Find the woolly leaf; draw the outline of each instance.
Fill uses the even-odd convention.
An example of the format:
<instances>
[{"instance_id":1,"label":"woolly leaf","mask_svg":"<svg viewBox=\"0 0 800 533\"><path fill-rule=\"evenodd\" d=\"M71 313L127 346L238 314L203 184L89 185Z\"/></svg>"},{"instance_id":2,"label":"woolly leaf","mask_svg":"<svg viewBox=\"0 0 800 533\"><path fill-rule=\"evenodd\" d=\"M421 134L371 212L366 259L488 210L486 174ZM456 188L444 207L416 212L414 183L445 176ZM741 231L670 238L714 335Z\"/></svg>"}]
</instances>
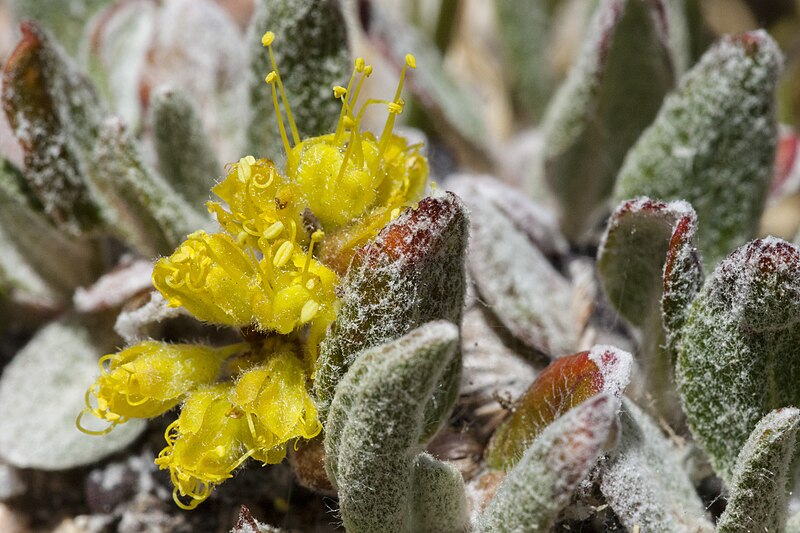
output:
<instances>
[{"instance_id":1,"label":"woolly leaf","mask_svg":"<svg viewBox=\"0 0 800 533\"><path fill-rule=\"evenodd\" d=\"M775 86L781 63L781 55L775 42L762 30L724 38L705 54L698 64L681 80L680 87L666 99L653 125L644 133L631 150L619 175L615 196L618 200L643 195L663 200L685 199L691 203L698 215L698 246L703 255L705 269L709 270L730 251L752 237L761 214L772 174L777 135L774 113Z\"/></svg>"},{"instance_id":2,"label":"woolly leaf","mask_svg":"<svg viewBox=\"0 0 800 533\"><path fill-rule=\"evenodd\" d=\"M702 286L704 277L700 257L694 245L697 230L696 216L681 218L675 226L671 237L663 270L663 288L661 304L663 322L666 332L667 347L674 360L675 342L685 321L691 302Z\"/></svg>"},{"instance_id":3,"label":"woolly leaf","mask_svg":"<svg viewBox=\"0 0 800 533\"><path fill-rule=\"evenodd\" d=\"M49 470L62 470L93 463L128 446L145 429L144 421L133 420L102 438L86 435L75 428L75 415L84 408L84 392L97 376L97 359L111 347L95 333L99 329L64 321L52 323L41 329L5 369L0 380L0 457L16 467Z\"/></svg>"},{"instance_id":4,"label":"woolly leaf","mask_svg":"<svg viewBox=\"0 0 800 533\"><path fill-rule=\"evenodd\" d=\"M577 343L577 321L571 306L572 290L570 284L548 261L545 257L511 221L495 207L479 198L468 198L471 217L471 245L469 257L469 270L482 299L507 329L518 339L538 352L552 357L567 353L572 353Z\"/></svg>"},{"instance_id":5,"label":"woolly leaf","mask_svg":"<svg viewBox=\"0 0 800 533\"><path fill-rule=\"evenodd\" d=\"M458 329L452 324L441 321L428 323L400 338L364 351L352 365L337 387L325 428L325 462L328 475L338 490L342 519L347 530L354 532L378 532L429 531L442 517L436 512L447 512L450 517L456 509L465 510L464 491L457 473L426 456L419 456L419 443L425 428L425 408L457 355ZM436 495L420 507L419 502L428 495ZM450 525L452 530L460 529L456 521ZM466 520L466 514L453 519ZM433 523L423 523L427 519L434 519Z\"/></svg>"},{"instance_id":6,"label":"woolly leaf","mask_svg":"<svg viewBox=\"0 0 800 533\"><path fill-rule=\"evenodd\" d=\"M679 296L684 299L684 307L699 288L698 278L701 272L696 256L692 254L692 238L696 229L696 215L690 205L685 202L666 203L645 198L625 201L616 208L610 219L598 253L598 272L607 300L623 317L640 330L639 348L636 353L644 374L646 391L652 398L652 410L674 424L682 417L673 383L673 356L666 348L666 336L662 316L662 301L677 314ZM687 269L675 266L675 253L689 249ZM665 263L668 259L666 271L670 281L670 298L663 298ZM680 290L682 284L688 284L685 290Z\"/></svg>"},{"instance_id":7,"label":"woolly leaf","mask_svg":"<svg viewBox=\"0 0 800 533\"><path fill-rule=\"evenodd\" d=\"M151 172L143 162L134 141L118 119L112 118L103 124L95 156L94 180L111 207L114 218L110 223L124 236L143 252L150 255L169 253L190 233L209 225L209 218L202 215L177 194L163 179Z\"/></svg>"},{"instance_id":8,"label":"woolly leaf","mask_svg":"<svg viewBox=\"0 0 800 533\"><path fill-rule=\"evenodd\" d=\"M611 508L628 531L634 531L638 525L641 531L695 533L701 531L710 532L714 529L704 516L704 507L682 465L681 455L674 445L664 437L660 428L638 406L628 399L623 399L623 408L621 414L621 436L618 451L609 458L600 470L602 477L600 488Z\"/></svg>"},{"instance_id":9,"label":"woolly leaf","mask_svg":"<svg viewBox=\"0 0 800 533\"><path fill-rule=\"evenodd\" d=\"M449 463L437 460L427 453L421 453L415 458L413 484L415 488L411 505L413 523L409 531L416 533L425 533L458 532L465 531L468 513L463 478L458 469Z\"/></svg>"},{"instance_id":10,"label":"woolly leaf","mask_svg":"<svg viewBox=\"0 0 800 533\"><path fill-rule=\"evenodd\" d=\"M72 234L79 234L95 227L101 222L101 212L93 198L91 188L85 179L89 154L97 139L98 125L102 115L102 106L92 85L71 63L43 31L31 23L21 25L22 37L3 68L3 107L15 136L24 151L24 172L30 190L51 220Z\"/></svg>"},{"instance_id":11,"label":"woolly leaf","mask_svg":"<svg viewBox=\"0 0 800 533\"><path fill-rule=\"evenodd\" d=\"M602 393L567 412L546 428L525 452L518 464L509 473L480 519L476 529L478 533L517 531L548 531L554 525L560 511L568 505L577 486L587 475L610 440L616 434L618 400L609 394Z\"/></svg>"},{"instance_id":12,"label":"woolly leaf","mask_svg":"<svg viewBox=\"0 0 800 533\"><path fill-rule=\"evenodd\" d=\"M669 45L669 29L665 21L663 0L603 0L597 8L579 58L549 106L543 122L545 141L545 176L561 205L561 225L566 236L574 241L590 229L605 209L605 203L612 193L615 178L626 153L641 133L653 120L665 95L675 84L673 60Z\"/></svg>"},{"instance_id":13,"label":"woolly leaf","mask_svg":"<svg viewBox=\"0 0 800 533\"><path fill-rule=\"evenodd\" d=\"M346 84L352 65L347 47L347 33L343 17L337 2L330 0L257 0L247 40L258 48L253 49L250 62L249 85L251 114L247 132L247 144L250 153L278 160L283 152L271 91L263 79L273 69L267 49L260 44L260 36L268 29L276 34L274 53L301 139L330 132L339 114L341 103L332 96L331 85Z\"/></svg>"},{"instance_id":14,"label":"woolly leaf","mask_svg":"<svg viewBox=\"0 0 800 533\"><path fill-rule=\"evenodd\" d=\"M517 188L508 185L496 177L488 175L464 174L457 174L447 177L446 187L461 197L468 205L489 203L503 213L514 225L518 231L523 232L534 245L546 256L560 258L567 254L569 245L560 232L555 215L546 207L529 199Z\"/></svg>"},{"instance_id":15,"label":"woolly leaf","mask_svg":"<svg viewBox=\"0 0 800 533\"><path fill-rule=\"evenodd\" d=\"M8 274L11 280L17 280L13 284L24 291L31 290L35 293L42 291L41 296L50 299L43 293L55 292L49 296L62 303L70 297L77 286L88 283L92 280L94 253L88 243L58 230L37 208L29 196L25 181L18 171L6 161L0 161L0 226L7 242L15 251L7 250L6 254L0 254L0 263L8 264ZM30 284L47 286L34 289ZM14 259L5 255L9 253L19 257Z\"/></svg>"},{"instance_id":16,"label":"woolly leaf","mask_svg":"<svg viewBox=\"0 0 800 533\"><path fill-rule=\"evenodd\" d=\"M733 472L732 483L727 505L717 524L717 533L744 533L754 531L781 531L786 523L787 516L787 503L790 486L790 467L794 454L798 427L800 423L800 411L794 407L771 411L758 423L739 454Z\"/></svg>"},{"instance_id":17,"label":"woolly leaf","mask_svg":"<svg viewBox=\"0 0 800 533\"><path fill-rule=\"evenodd\" d=\"M487 450L487 463L491 468L507 470L517 464L525 451L543 430L556 419L569 410L601 392L606 392L619 399L630 380L631 354L609 346L596 346L591 350L560 358L552 363L542 371L524 394L516 402L509 417L497 428Z\"/></svg>"},{"instance_id":18,"label":"woolly leaf","mask_svg":"<svg viewBox=\"0 0 800 533\"><path fill-rule=\"evenodd\" d=\"M164 89L155 94L152 101L151 118L155 145L160 173L171 186L192 206L204 204L209 197L209 191L223 171L222 166L217 158L211 141L207 136L199 116L193 105L182 92L170 89Z\"/></svg>"},{"instance_id":19,"label":"woolly leaf","mask_svg":"<svg viewBox=\"0 0 800 533\"><path fill-rule=\"evenodd\" d=\"M51 32L66 49L72 54L76 54L87 22L102 6L109 4L112 0L11 0L11 4L17 20L33 20Z\"/></svg>"},{"instance_id":20,"label":"woolly leaf","mask_svg":"<svg viewBox=\"0 0 800 533\"><path fill-rule=\"evenodd\" d=\"M800 249L780 239L768 238L753 241L735 251L719 265L692 303L676 344L678 354L676 380L689 426L696 440L709 456L716 471L729 485L732 481L735 460L759 420L773 409L800 404L800 391L796 385L800 376L800 361L796 347L800 341Z\"/></svg>"},{"instance_id":21,"label":"woolly leaf","mask_svg":"<svg viewBox=\"0 0 800 533\"><path fill-rule=\"evenodd\" d=\"M381 231L373 241L358 250L341 284L342 302L336 321L321 344L316 373L315 390L323 415L332 398L336 385L362 350L394 339L432 320L443 319L459 324L462 316L466 286L465 273L465 253L468 221L463 203L452 192L419 201L417 209L408 209ZM439 427L444 413L448 412L456 399L461 371L461 357L454 357L428 409L426 437L430 435Z\"/></svg>"}]
</instances>

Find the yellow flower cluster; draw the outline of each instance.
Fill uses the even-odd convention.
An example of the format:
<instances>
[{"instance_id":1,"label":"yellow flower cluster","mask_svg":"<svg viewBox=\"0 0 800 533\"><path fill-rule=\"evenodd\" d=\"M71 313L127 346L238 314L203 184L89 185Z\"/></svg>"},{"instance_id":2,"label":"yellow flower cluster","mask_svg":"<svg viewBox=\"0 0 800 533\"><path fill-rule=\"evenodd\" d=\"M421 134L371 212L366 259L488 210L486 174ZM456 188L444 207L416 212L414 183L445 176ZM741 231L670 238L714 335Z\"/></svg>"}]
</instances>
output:
<instances>
[{"instance_id":1,"label":"yellow flower cluster","mask_svg":"<svg viewBox=\"0 0 800 533\"><path fill-rule=\"evenodd\" d=\"M379 231L391 219L423 194L429 168L419 149L392 133L394 123L404 104L400 96L407 68L415 68L414 56L407 57L393 101L368 100L355 112L358 95L372 68L359 58L347 87L334 87L334 96L343 102L336 132L300 141L272 50L273 34L268 31L261 40L269 50L273 71L267 76L287 157L286 172L280 172L271 161L248 156L229 166L228 176L212 189L222 202L207 202L208 211L219 221L222 231L210 234L200 230L188 236L172 255L157 260L152 277L154 286L173 307L183 307L199 320L249 331L244 342L222 347L147 341L100 359L101 375L86 393L86 407L77 420L78 428L89 434L103 434L132 418L153 418L182 404L180 415L165 431L166 444L155 463L170 472L175 503L190 510L206 499L213 489L250 457L268 465L284 459L287 443L299 438L312 439L322 430L310 391L319 344L339 310L335 289L352 251ZM389 108L389 117L380 138L359 128L365 108L380 102ZM98 431L84 427L81 419L88 413L108 424Z\"/></svg>"}]
</instances>

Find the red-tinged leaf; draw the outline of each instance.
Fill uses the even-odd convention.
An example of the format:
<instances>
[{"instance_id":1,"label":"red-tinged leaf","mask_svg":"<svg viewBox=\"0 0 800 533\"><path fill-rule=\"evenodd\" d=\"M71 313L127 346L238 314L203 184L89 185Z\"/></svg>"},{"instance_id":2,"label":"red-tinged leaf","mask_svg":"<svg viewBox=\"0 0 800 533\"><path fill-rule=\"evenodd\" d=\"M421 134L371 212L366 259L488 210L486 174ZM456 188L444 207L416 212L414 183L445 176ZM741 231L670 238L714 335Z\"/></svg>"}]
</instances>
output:
<instances>
[{"instance_id":1,"label":"red-tinged leaf","mask_svg":"<svg viewBox=\"0 0 800 533\"><path fill-rule=\"evenodd\" d=\"M315 384L315 389L323 415L339 380L362 350L396 339L413 329L433 320L444 319L460 325L463 309L466 285L465 258L468 230L466 211L462 202L452 193L422 199L415 209L408 209L381 231L375 239L357 251L340 287L342 304L337 320L321 345ZM456 398L462 358L456 357L433 401L436 413L431 414L432 425L438 426L436 414L448 409Z\"/></svg>"},{"instance_id":2,"label":"red-tinged leaf","mask_svg":"<svg viewBox=\"0 0 800 533\"><path fill-rule=\"evenodd\" d=\"M511 414L496 431L488 447L487 462L491 468L508 470L518 462L527 448L546 427L567 411L603 391L620 398L629 381L632 358L629 353L607 346L596 346L591 350L560 358L552 363L540 374L514 406Z\"/></svg>"},{"instance_id":3,"label":"red-tinged leaf","mask_svg":"<svg viewBox=\"0 0 800 533\"><path fill-rule=\"evenodd\" d=\"M42 30L31 23L24 23L21 27L22 37L3 68L3 83L2 104L11 126L24 154L25 175L31 192L50 219L76 235L96 225L100 219L100 213L85 179L88 155L95 144L101 106L89 81L78 73Z\"/></svg>"}]
</instances>

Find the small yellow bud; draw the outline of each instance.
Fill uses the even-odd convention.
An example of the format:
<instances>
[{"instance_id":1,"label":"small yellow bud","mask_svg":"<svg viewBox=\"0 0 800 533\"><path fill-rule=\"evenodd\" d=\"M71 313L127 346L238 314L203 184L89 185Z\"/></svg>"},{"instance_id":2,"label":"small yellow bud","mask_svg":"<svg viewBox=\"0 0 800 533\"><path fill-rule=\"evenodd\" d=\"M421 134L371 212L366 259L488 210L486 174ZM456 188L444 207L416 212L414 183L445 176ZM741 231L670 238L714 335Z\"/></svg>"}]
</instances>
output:
<instances>
[{"instance_id":1,"label":"small yellow bud","mask_svg":"<svg viewBox=\"0 0 800 533\"><path fill-rule=\"evenodd\" d=\"M271 84L273 84L277 79L277 72L273 70L268 74L265 78L266 83Z\"/></svg>"},{"instance_id":2,"label":"small yellow bud","mask_svg":"<svg viewBox=\"0 0 800 533\"><path fill-rule=\"evenodd\" d=\"M411 68L414 69L416 68L416 61L415 57L411 54L406 54L405 59L406 65Z\"/></svg>"},{"instance_id":3,"label":"small yellow bud","mask_svg":"<svg viewBox=\"0 0 800 533\"><path fill-rule=\"evenodd\" d=\"M404 100L400 100L387 104L388 111L393 114L398 114L402 113L404 106Z\"/></svg>"},{"instance_id":4,"label":"small yellow bud","mask_svg":"<svg viewBox=\"0 0 800 533\"><path fill-rule=\"evenodd\" d=\"M365 61L363 57L357 57L355 61L355 68L356 72L363 72L365 68Z\"/></svg>"},{"instance_id":5,"label":"small yellow bud","mask_svg":"<svg viewBox=\"0 0 800 533\"><path fill-rule=\"evenodd\" d=\"M339 99L346 95L347 91L347 89L341 86L334 86L333 88L334 98Z\"/></svg>"},{"instance_id":6,"label":"small yellow bud","mask_svg":"<svg viewBox=\"0 0 800 533\"><path fill-rule=\"evenodd\" d=\"M367 78L368 77L372 74L373 70L373 69L372 65L366 65L364 69L364 74Z\"/></svg>"},{"instance_id":7,"label":"small yellow bud","mask_svg":"<svg viewBox=\"0 0 800 533\"><path fill-rule=\"evenodd\" d=\"M265 46L266 47L271 45L275 38L275 34L271 31L268 31L264 33L264 34L261 41L264 47Z\"/></svg>"}]
</instances>

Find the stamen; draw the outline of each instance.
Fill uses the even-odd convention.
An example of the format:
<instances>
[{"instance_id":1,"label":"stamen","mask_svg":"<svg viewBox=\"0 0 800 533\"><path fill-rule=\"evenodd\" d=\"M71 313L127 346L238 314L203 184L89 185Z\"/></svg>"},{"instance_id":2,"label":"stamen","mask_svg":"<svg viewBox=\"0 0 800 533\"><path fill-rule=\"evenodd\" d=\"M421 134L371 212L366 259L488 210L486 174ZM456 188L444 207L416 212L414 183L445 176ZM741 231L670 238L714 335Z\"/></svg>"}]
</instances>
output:
<instances>
[{"instance_id":1,"label":"stamen","mask_svg":"<svg viewBox=\"0 0 800 533\"><path fill-rule=\"evenodd\" d=\"M318 242L322 241L324 237L324 232L320 230L317 230L312 233L310 240L309 248L306 256L306 260L304 266L301 279L303 284L307 283L306 282L307 276L313 254L314 245Z\"/></svg>"},{"instance_id":2,"label":"stamen","mask_svg":"<svg viewBox=\"0 0 800 533\"><path fill-rule=\"evenodd\" d=\"M282 115L280 111L277 95L277 91L275 86L277 77L277 73L273 71L266 76L265 81L271 86L273 102L277 118L282 141L288 158L288 156L291 150L285 128Z\"/></svg>"},{"instance_id":3,"label":"stamen","mask_svg":"<svg viewBox=\"0 0 800 533\"><path fill-rule=\"evenodd\" d=\"M300 143L299 135L295 121L280 77L274 55L271 45L274 40L274 32L266 32L262 38L262 42L268 49L271 65L275 74L277 85L281 95L281 99L286 110L287 118L292 134L294 144L296 145Z\"/></svg>"},{"instance_id":4,"label":"stamen","mask_svg":"<svg viewBox=\"0 0 800 533\"><path fill-rule=\"evenodd\" d=\"M339 119L337 123L337 128L334 135L334 144L337 144L345 127L343 123L344 119L348 113L348 109L347 97L342 102L342 106ZM363 58L357 58L355 61L355 66L347 86L345 93L349 95L359 67L360 62L363 62Z\"/></svg>"},{"instance_id":5,"label":"stamen","mask_svg":"<svg viewBox=\"0 0 800 533\"><path fill-rule=\"evenodd\" d=\"M380 138L378 161L384 152L392 133L397 114L402 110L402 101L400 98L405 79L407 68L416 68L416 58L412 55L408 53L405 57L405 63L401 71L399 82L393 101L394 104L400 104L399 110L396 114L391 106L389 109L389 115L383 131ZM395 105L394 109L398 109Z\"/></svg>"}]
</instances>

